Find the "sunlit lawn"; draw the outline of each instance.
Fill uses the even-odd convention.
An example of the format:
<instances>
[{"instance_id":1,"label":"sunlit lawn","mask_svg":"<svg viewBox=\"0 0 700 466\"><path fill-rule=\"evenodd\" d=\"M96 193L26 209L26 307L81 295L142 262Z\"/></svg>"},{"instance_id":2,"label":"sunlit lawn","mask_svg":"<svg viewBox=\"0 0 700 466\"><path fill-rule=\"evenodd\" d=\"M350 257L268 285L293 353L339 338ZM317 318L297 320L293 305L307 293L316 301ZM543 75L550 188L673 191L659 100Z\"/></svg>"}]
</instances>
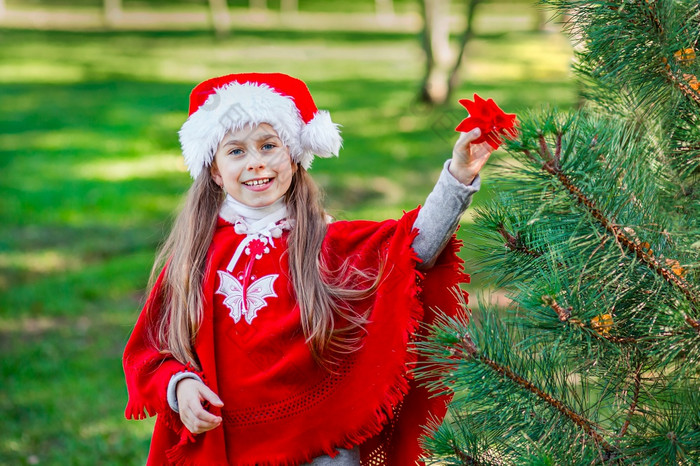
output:
<instances>
[{"instance_id":1,"label":"sunlit lawn","mask_svg":"<svg viewBox=\"0 0 700 466\"><path fill-rule=\"evenodd\" d=\"M207 77L241 71L283 71L306 80L320 108L330 109L335 121L343 125L344 146L339 159L316 161L311 172L326 191L328 208L337 218L392 218L424 201L456 137L453 129L467 113L457 105L431 111L414 102L423 65L418 35L378 33L239 31L226 41L216 41L209 32L46 32L0 29L0 395L0 464L143 464L148 446L151 422L125 422L122 414L126 399L120 363L121 351L138 312L153 253L190 181L180 160L176 132L186 116L188 92L195 83ZM481 28L478 37L470 44L459 97L470 97L474 92L493 98L506 110L518 112L547 103L567 108L577 100L569 75L570 46L559 34ZM478 195L477 204L490 196L487 173L484 191ZM468 214L459 235L469 242ZM475 277L475 287L485 286Z\"/></svg>"}]
</instances>

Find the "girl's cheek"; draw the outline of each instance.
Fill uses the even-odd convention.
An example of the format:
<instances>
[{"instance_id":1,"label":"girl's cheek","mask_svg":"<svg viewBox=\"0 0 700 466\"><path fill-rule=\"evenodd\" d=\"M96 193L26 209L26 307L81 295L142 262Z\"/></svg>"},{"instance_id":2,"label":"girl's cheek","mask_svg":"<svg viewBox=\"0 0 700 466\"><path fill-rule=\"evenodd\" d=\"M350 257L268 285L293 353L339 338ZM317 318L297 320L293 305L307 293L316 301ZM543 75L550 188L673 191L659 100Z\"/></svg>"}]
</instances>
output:
<instances>
[{"instance_id":1,"label":"girl's cheek","mask_svg":"<svg viewBox=\"0 0 700 466\"><path fill-rule=\"evenodd\" d=\"M220 168L222 172L233 174L241 171L245 165L244 161L240 159L237 160L229 158L223 165L224 166Z\"/></svg>"},{"instance_id":2,"label":"girl's cheek","mask_svg":"<svg viewBox=\"0 0 700 466\"><path fill-rule=\"evenodd\" d=\"M270 167L276 169L276 170L284 167L284 164L290 164L290 159L286 151L282 150L272 154L268 163Z\"/></svg>"}]
</instances>

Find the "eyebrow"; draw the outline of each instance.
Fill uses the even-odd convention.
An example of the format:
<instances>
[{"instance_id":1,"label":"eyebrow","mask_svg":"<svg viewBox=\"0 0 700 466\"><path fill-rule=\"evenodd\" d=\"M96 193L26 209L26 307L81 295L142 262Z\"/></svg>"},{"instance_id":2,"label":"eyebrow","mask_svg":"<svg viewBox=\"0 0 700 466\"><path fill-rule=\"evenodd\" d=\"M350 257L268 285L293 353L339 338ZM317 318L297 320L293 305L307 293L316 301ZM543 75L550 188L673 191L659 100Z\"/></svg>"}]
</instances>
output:
<instances>
[{"instance_id":1,"label":"eyebrow","mask_svg":"<svg viewBox=\"0 0 700 466\"><path fill-rule=\"evenodd\" d=\"M272 139L270 138L275 138L279 139L279 136L276 135L272 133L263 133L256 137L256 142L259 142L265 140ZM242 141L234 139L232 139L227 141L223 144L224 146L240 144L242 143Z\"/></svg>"}]
</instances>

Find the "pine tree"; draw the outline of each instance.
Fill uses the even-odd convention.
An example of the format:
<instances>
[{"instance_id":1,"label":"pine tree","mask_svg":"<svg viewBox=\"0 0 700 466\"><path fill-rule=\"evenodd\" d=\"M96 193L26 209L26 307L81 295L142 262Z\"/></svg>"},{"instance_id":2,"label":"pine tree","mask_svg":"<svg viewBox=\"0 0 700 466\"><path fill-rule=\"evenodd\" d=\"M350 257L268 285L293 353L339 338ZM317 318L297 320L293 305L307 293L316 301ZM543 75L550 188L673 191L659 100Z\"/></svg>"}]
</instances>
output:
<instances>
[{"instance_id":1,"label":"pine tree","mask_svg":"<svg viewBox=\"0 0 700 466\"><path fill-rule=\"evenodd\" d=\"M505 144L514 161L499 170L503 179L489 181L499 193L497 199L477 213L474 236L482 238L483 271L507 292L512 304L505 310L484 302L478 315L470 316L468 310L454 318L443 317L429 329L429 337L417 346L429 361L417 368L417 376L435 390L454 393L449 416L424 442L433 461L451 465L506 464L578 465L601 464L675 465L700 463L700 58L700 2L696 0L549 0L579 42L575 68L586 100L581 109L568 114L546 109L520 116L519 135Z\"/></svg>"}]
</instances>

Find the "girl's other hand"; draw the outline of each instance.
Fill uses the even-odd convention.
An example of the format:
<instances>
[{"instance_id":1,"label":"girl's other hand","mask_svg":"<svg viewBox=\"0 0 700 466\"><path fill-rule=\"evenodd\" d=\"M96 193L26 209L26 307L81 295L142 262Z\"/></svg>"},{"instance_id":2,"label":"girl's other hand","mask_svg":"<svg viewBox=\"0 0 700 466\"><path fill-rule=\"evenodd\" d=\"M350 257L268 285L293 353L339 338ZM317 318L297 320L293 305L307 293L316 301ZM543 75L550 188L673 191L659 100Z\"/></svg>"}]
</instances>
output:
<instances>
[{"instance_id":1,"label":"girl's other hand","mask_svg":"<svg viewBox=\"0 0 700 466\"><path fill-rule=\"evenodd\" d=\"M216 407L222 407L223 403L217 395L204 384L198 380L191 378L187 378L180 381L177 385L176 391L178 403L180 419L190 432L194 434L200 434L213 429L221 424L222 418L211 413L203 408L202 403L207 402Z\"/></svg>"},{"instance_id":2,"label":"girl's other hand","mask_svg":"<svg viewBox=\"0 0 700 466\"><path fill-rule=\"evenodd\" d=\"M479 128L475 128L467 133L462 132L454 147L452 159L450 164L449 171L457 180L466 185L470 185L487 161L494 149L486 142L475 144L470 143L481 135Z\"/></svg>"}]
</instances>

